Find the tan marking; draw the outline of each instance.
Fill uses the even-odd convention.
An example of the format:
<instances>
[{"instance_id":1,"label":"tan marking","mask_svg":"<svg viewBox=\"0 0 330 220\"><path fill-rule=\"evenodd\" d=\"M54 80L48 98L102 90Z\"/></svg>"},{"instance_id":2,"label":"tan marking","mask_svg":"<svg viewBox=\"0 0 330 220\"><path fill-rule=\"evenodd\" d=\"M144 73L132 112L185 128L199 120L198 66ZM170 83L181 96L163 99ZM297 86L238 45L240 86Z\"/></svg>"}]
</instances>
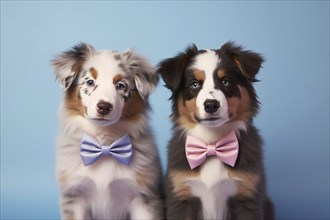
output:
<instances>
[{"instance_id":1,"label":"tan marking","mask_svg":"<svg viewBox=\"0 0 330 220\"><path fill-rule=\"evenodd\" d=\"M230 119L234 121L237 120L238 108L241 100L240 99L236 97L231 97L233 98L227 98L228 107L228 111Z\"/></svg>"},{"instance_id":2,"label":"tan marking","mask_svg":"<svg viewBox=\"0 0 330 220\"><path fill-rule=\"evenodd\" d=\"M256 174L240 171L230 170L229 172L229 176L235 179L239 179L237 182L237 194L240 196L249 197L253 196L253 195L257 189L257 186L260 180L260 176Z\"/></svg>"},{"instance_id":3,"label":"tan marking","mask_svg":"<svg viewBox=\"0 0 330 220\"><path fill-rule=\"evenodd\" d=\"M94 68L92 68L94 67L90 68L90 72L93 78L96 79L97 79L98 75L98 71Z\"/></svg>"},{"instance_id":4,"label":"tan marking","mask_svg":"<svg viewBox=\"0 0 330 220\"><path fill-rule=\"evenodd\" d=\"M240 120L242 120L249 121L253 114L254 113L250 111L251 105L250 107L251 101L248 91L243 87L239 86L240 91L242 96L240 104L238 108L239 109L238 114L238 119Z\"/></svg>"},{"instance_id":5,"label":"tan marking","mask_svg":"<svg viewBox=\"0 0 330 220\"><path fill-rule=\"evenodd\" d=\"M145 113L147 109L147 103L143 101L140 95L135 91L131 91L131 97L129 98L128 99L123 109L122 116L122 120L136 121L139 119L140 119L142 113Z\"/></svg>"},{"instance_id":6,"label":"tan marking","mask_svg":"<svg viewBox=\"0 0 330 220\"><path fill-rule=\"evenodd\" d=\"M75 77L81 70L84 62L83 61L79 61L77 62L73 65L72 69L75 74Z\"/></svg>"},{"instance_id":7,"label":"tan marking","mask_svg":"<svg viewBox=\"0 0 330 220\"><path fill-rule=\"evenodd\" d=\"M221 79L225 77L225 72L221 69L219 69L217 73L218 78Z\"/></svg>"},{"instance_id":8,"label":"tan marking","mask_svg":"<svg viewBox=\"0 0 330 220\"><path fill-rule=\"evenodd\" d=\"M137 182L141 188L142 188L146 189L155 184L155 180L158 179L158 178L160 167L156 166L151 166L147 168L140 172L137 172Z\"/></svg>"},{"instance_id":9,"label":"tan marking","mask_svg":"<svg viewBox=\"0 0 330 220\"><path fill-rule=\"evenodd\" d=\"M114 76L113 80L113 84L115 85L124 78L123 77L121 74L118 74Z\"/></svg>"},{"instance_id":10,"label":"tan marking","mask_svg":"<svg viewBox=\"0 0 330 220\"><path fill-rule=\"evenodd\" d=\"M200 81L204 81L205 79L205 75L204 71L200 70L196 69L198 70L194 70L193 73L196 80Z\"/></svg>"},{"instance_id":11,"label":"tan marking","mask_svg":"<svg viewBox=\"0 0 330 220\"><path fill-rule=\"evenodd\" d=\"M173 190L173 192L176 196L185 199L183 198L188 198L192 196L191 189L189 185L188 186L187 181L189 178L196 177L199 175L199 171L197 170L194 170L190 171L171 171L169 174L169 178L173 186L172 192Z\"/></svg>"},{"instance_id":12,"label":"tan marking","mask_svg":"<svg viewBox=\"0 0 330 220\"><path fill-rule=\"evenodd\" d=\"M184 102L182 96L179 96L178 99L178 105L179 119L178 117L179 124L187 128L188 129L194 127L198 122L195 120L194 115L197 115L197 111L198 111L196 107L196 98Z\"/></svg>"},{"instance_id":13,"label":"tan marking","mask_svg":"<svg viewBox=\"0 0 330 220\"><path fill-rule=\"evenodd\" d=\"M69 86L67 87L71 87L72 85L72 83L77 76L80 71L81 71L83 64L83 62L81 61L76 62L72 67L72 71L75 73L73 75L69 77L71 79L67 81L72 81L70 82L70 86L66 84L68 84L69 83L65 80L63 80L66 87Z\"/></svg>"},{"instance_id":14,"label":"tan marking","mask_svg":"<svg viewBox=\"0 0 330 220\"><path fill-rule=\"evenodd\" d=\"M59 171L58 178L59 182L63 185L67 183L68 179L68 175L65 171L61 171L60 173Z\"/></svg>"},{"instance_id":15,"label":"tan marking","mask_svg":"<svg viewBox=\"0 0 330 220\"><path fill-rule=\"evenodd\" d=\"M79 86L73 86L68 89L65 97L64 100L65 105L69 114L72 115L78 115L85 116L83 115L87 112L87 108L83 105L79 95Z\"/></svg>"},{"instance_id":16,"label":"tan marking","mask_svg":"<svg viewBox=\"0 0 330 220\"><path fill-rule=\"evenodd\" d=\"M230 116L230 120L233 121L239 120L248 121L251 119L253 112L250 111L250 105L251 101L247 90L243 87L242 86L238 86L239 89L241 94L241 98L233 97L234 98L229 98L227 99L228 105L228 111Z\"/></svg>"},{"instance_id":17,"label":"tan marking","mask_svg":"<svg viewBox=\"0 0 330 220\"><path fill-rule=\"evenodd\" d=\"M232 58L235 63L242 73L243 75L247 76L246 72L243 67L239 61L236 56L233 56Z\"/></svg>"},{"instance_id":18,"label":"tan marking","mask_svg":"<svg viewBox=\"0 0 330 220\"><path fill-rule=\"evenodd\" d=\"M138 172L137 175L137 182L140 187L144 188L149 185L150 185L151 181L149 181L154 179L151 177L147 177L142 173Z\"/></svg>"}]
</instances>

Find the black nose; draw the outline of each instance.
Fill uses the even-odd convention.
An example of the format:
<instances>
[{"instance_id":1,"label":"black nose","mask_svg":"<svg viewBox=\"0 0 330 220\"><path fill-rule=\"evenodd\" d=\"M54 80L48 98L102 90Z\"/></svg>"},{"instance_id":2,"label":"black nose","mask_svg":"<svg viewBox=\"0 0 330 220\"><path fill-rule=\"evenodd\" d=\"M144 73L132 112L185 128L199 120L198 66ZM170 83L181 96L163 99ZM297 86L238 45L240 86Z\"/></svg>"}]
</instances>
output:
<instances>
[{"instance_id":1,"label":"black nose","mask_svg":"<svg viewBox=\"0 0 330 220\"><path fill-rule=\"evenodd\" d=\"M98 113L104 116L108 114L112 111L113 105L112 107L111 103L103 101L101 101L97 104L97 108L96 108Z\"/></svg>"},{"instance_id":2,"label":"black nose","mask_svg":"<svg viewBox=\"0 0 330 220\"><path fill-rule=\"evenodd\" d=\"M204 104L204 108L206 112L211 114L216 112L219 108L220 107L220 103L216 100L212 100L214 99L210 100L209 99L205 101Z\"/></svg>"}]
</instances>

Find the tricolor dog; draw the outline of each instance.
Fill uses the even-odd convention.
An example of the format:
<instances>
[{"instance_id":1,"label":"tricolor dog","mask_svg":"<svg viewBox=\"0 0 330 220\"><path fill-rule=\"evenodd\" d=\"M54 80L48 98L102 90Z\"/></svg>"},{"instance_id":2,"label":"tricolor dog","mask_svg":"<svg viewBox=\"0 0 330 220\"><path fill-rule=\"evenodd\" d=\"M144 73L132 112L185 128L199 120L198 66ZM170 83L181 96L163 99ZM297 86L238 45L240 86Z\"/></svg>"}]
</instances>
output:
<instances>
[{"instance_id":1,"label":"tricolor dog","mask_svg":"<svg viewBox=\"0 0 330 220\"><path fill-rule=\"evenodd\" d=\"M64 92L63 101L59 110L60 126L57 142L57 175L61 193L60 205L62 219L162 219L163 213L161 189L162 172L159 157L152 134L148 124L148 112L150 108L148 97L157 85L159 77L155 74L155 69L141 56L130 50L123 52L104 50L97 50L90 45L81 43L55 57L51 63L57 79L62 85Z\"/></svg>"},{"instance_id":2,"label":"tricolor dog","mask_svg":"<svg viewBox=\"0 0 330 220\"><path fill-rule=\"evenodd\" d=\"M274 219L273 206L266 194L265 177L262 152L262 140L253 124L253 119L259 108L259 104L253 84L256 80L256 76L264 59L260 55L254 52L245 50L232 42L228 42L219 49L200 50L194 45L189 46L186 50L174 57L163 60L158 66L158 71L171 93L172 106L173 136L169 142L168 157L168 164L166 178L166 213L167 219L220 219L247 220Z\"/></svg>"}]
</instances>

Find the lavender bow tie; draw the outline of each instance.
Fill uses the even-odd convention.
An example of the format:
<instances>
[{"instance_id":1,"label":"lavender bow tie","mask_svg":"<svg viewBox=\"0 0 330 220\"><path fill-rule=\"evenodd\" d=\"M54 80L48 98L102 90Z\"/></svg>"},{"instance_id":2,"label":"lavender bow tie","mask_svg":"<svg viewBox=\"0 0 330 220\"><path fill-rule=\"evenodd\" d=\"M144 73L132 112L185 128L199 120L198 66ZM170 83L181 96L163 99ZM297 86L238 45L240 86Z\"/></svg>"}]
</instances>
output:
<instances>
[{"instance_id":1,"label":"lavender bow tie","mask_svg":"<svg viewBox=\"0 0 330 220\"><path fill-rule=\"evenodd\" d=\"M131 159L132 153L132 145L129 137L127 134L120 138L114 141L111 145L107 146L102 146L98 141L91 137L85 134L84 135L81 142L80 148L80 152L82 160L85 166L87 166L95 162L102 156L110 155L118 161L126 165L129 165Z\"/></svg>"},{"instance_id":2,"label":"lavender bow tie","mask_svg":"<svg viewBox=\"0 0 330 220\"><path fill-rule=\"evenodd\" d=\"M216 155L221 161L233 167L235 165L238 155L239 146L238 141L236 135L234 131L233 131L218 141L214 144L208 145L200 140L189 135L187 136L185 148L186 152L186 156L189 164L192 169L201 165L208 156Z\"/></svg>"}]
</instances>

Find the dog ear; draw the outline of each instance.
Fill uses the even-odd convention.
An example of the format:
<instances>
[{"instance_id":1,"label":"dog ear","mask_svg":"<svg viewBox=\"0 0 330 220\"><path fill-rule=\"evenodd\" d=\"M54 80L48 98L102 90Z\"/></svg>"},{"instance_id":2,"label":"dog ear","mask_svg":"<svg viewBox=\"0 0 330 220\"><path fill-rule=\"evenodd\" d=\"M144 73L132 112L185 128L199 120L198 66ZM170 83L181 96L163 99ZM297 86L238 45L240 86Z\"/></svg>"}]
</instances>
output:
<instances>
[{"instance_id":1,"label":"dog ear","mask_svg":"<svg viewBox=\"0 0 330 220\"><path fill-rule=\"evenodd\" d=\"M134 77L135 86L139 93L142 98L145 99L153 92L157 85L159 80L159 76L156 73L155 68L142 56L137 54L132 50L134 49L128 49L122 53L122 56L128 66L129 71L131 72Z\"/></svg>"},{"instance_id":2,"label":"dog ear","mask_svg":"<svg viewBox=\"0 0 330 220\"><path fill-rule=\"evenodd\" d=\"M165 83L166 87L172 91L172 96L171 98L177 93L179 88L181 84L183 74L190 60L193 56L197 54L198 50L196 46L197 45L191 44L193 45L188 46L185 51L178 54L177 56L170 58L164 60L158 64L157 72L161 75L162 78Z\"/></svg>"},{"instance_id":3,"label":"dog ear","mask_svg":"<svg viewBox=\"0 0 330 220\"><path fill-rule=\"evenodd\" d=\"M230 57L237 66L242 73L250 82L258 81L255 79L256 75L261 67L262 62L264 61L263 57L259 54L248 50L244 50L242 47L237 45L233 42L227 42L227 43L223 45L220 49L220 51L222 51L226 54L230 56Z\"/></svg>"},{"instance_id":4,"label":"dog ear","mask_svg":"<svg viewBox=\"0 0 330 220\"><path fill-rule=\"evenodd\" d=\"M55 73L56 79L57 80L61 83L63 89L66 90L70 87L76 78L78 74L81 70L83 64L91 54L95 52L95 48L89 44L81 43L77 45L76 45L70 50L64 52L55 57L51 62L51 66L53 67Z\"/></svg>"}]
</instances>

